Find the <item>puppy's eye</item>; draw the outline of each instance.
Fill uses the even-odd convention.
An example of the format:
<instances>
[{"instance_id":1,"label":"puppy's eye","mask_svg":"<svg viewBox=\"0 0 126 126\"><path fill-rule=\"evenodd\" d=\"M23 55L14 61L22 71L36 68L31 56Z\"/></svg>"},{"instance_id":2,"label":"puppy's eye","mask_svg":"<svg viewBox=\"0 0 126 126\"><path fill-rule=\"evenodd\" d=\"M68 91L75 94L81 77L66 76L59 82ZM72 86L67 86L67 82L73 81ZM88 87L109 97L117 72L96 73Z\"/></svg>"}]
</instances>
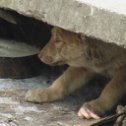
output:
<instances>
[{"instance_id":1,"label":"puppy's eye","mask_svg":"<svg viewBox=\"0 0 126 126\"><path fill-rule=\"evenodd\" d=\"M60 43L62 40L58 38L57 37L55 41L57 42L55 43Z\"/></svg>"},{"instance_id":2,"label":"puppy's eye","mask_svg":"<svg viewBox=\"0 0 126 126\"><path fill-rule=\"evenodd\" d=\"M57 39L55 42L58 43L60 43L60 40Z\"/></svg>"}]
</instances>

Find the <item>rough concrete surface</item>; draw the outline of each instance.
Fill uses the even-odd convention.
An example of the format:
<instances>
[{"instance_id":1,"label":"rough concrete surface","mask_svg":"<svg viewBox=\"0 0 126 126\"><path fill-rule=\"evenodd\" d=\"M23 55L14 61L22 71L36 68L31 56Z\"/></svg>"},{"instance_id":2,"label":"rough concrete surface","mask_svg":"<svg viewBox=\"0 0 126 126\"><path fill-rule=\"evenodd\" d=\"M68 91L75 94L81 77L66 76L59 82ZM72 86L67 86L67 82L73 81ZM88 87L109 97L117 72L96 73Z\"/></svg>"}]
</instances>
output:
<instances>
[{"instance_id":1,"label":"rough concrete surface","mask_svg":"<svg viewBox=\"0 0 126 126\"><path fill-rule=\"evenodd\" d=\"M75 92L69 96L68 96L61 100L49 103L44 103L40 104L30 103L26 102L24 99L25 94L28 89L40 87L45 87L49 86L56 77L60 75L58 73L57 75L55 70L45 70L47 71L43 71L42 75L40 76L27 79L0 79L0 126L77 126L80 124L84 124L79 126L84 126L86 120L82 119L79 118L76 113L79 108L83 103L84 102L97 96L100 92L101 87L99 87L97 83L100 83L104 81L102 80L97 81L97 79L93 81L93 84L88 86L83 90L78 90L80 91ZM91 90L91 93L89 93L89 90Z\"/></svg>"},{"instance_id":2,"label":"rough concrete surface","mask_svg":"<svg viewBox=\"0 0 126 126\"><path fill-rule=\"evenodd\" d=\"M117 43L117 44L126 46L126 29L126 2L123 0L118 1L118 0L111 1L107 0L106 1L92 0L27 0L1 0L0 3L0 7L2 8L6 8L14 10L24 15L33 17L53 25L61 27L72 31L86 34L86 35L98 38L108 42L112 42Z\"/></svg>"}]
</instances>

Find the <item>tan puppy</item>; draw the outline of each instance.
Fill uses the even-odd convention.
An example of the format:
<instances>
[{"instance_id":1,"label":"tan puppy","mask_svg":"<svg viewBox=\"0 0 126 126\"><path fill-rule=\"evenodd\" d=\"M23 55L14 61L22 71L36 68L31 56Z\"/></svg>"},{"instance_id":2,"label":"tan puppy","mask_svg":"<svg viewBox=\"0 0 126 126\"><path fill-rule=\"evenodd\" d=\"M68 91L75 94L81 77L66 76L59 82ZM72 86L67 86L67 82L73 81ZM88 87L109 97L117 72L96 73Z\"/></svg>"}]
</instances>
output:
<instances>
[{"instance_id":1,"label":"tan puppy","mask_svg":"<svg viewBox=\"0 0 126 126\"><path fill-rule=\"evenodd\" d=\"M43 48L39 55L40 60L43 62L50 65L57 65L68 64L69 68L57 79L56 79L50 87L43 89L40 88L38 89L29 90L26 95L26 100L32 102L47 102L57 100L62 98L66 95L74 91L84 85L86 85L89 80L97 73L107 76L111 76L111 80L106 86L103 90L101 94L98 98L83 104L78 113L78 115L87 118L95 118L95 119L99 118L99 116L112 109L122 97L125 94L126 90L126 51L124 48L120 47L115 44L105 43L99 40L92 39L64 30L57 27L54 27L52 31L52 36L50 40L47 45Z\"/></svg>"}]
</instances>

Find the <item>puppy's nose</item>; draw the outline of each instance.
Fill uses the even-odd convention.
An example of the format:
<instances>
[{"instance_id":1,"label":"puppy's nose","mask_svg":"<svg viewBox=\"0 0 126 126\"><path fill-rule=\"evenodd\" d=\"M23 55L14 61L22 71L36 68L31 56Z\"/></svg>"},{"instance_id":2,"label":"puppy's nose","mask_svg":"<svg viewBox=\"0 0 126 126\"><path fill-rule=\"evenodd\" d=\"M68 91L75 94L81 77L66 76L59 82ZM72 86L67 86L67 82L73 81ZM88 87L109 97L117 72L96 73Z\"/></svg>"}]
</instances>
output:
<instances>
[{"instance_id":1,"label":"puppy's nose","mask_svg":"<svg viewBox=\"0 0 126 126\"><path fill-rule=\"evenodd\" d=\"M43 53L39 52L41 53L38 53L38 58L41 59L43 58Z\"/></svg>"}]
</instances>

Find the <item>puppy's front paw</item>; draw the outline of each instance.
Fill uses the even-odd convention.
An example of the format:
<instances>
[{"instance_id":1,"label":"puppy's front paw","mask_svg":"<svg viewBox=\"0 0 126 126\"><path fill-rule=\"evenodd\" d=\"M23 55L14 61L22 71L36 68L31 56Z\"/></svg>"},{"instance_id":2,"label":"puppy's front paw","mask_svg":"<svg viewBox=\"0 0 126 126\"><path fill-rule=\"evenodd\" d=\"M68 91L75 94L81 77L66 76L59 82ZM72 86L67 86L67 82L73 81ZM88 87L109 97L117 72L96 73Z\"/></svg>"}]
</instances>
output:
<instances>
[{"instance_id":1,"label":"puppy's front paw","mask_svg":"<svg viewBox=\"0 0 126 126\"><path fill-rule=\"evenodd\" d=\"M99 119L100 117L95 113L91 110L85 106L83 106L83 108L82 106L78 112L78 116L81 116L79 117L90 119L90 118Z\"/></svg>"},{"instance_id":2,"label":"puppy's front paw","mask_svg":"<svg viewBox=\"0 0 126 126\"><path fill-rule=\"evenodd\" d=\"M34 89L30 90L26 93L25 100L31 102L35 102L39 103L44 102L48 102L49 100L49 96L50 94L48 89L46 88L44 89Z\"/></svg>"},{"instance_id":3,"label":"puppy's front paw","mask_svg":"<svg viewBox=\"0 0 126 126\"><path fill-rule=\"evenodd\" d=\"M88 119L92 118L97 119L99 119L101 115L103 115L106 111L103 104L102 105L100 101L100 104L99 101L95 100L88 102L83 105L78 112L78 116L83 117Z\"/></svg>"}]
</instances>

